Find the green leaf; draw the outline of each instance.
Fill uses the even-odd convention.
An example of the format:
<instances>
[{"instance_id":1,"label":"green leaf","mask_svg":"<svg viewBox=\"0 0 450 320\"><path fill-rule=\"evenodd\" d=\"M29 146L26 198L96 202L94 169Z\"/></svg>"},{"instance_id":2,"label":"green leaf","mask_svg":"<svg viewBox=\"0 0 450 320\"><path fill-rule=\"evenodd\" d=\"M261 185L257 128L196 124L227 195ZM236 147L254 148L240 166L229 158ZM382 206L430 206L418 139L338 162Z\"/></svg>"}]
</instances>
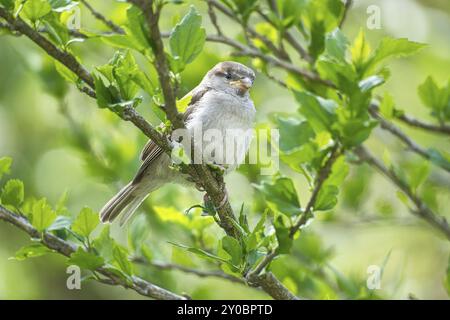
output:
<instances>
[{"instance_id":1,"label":"green leaf","mask_svg":"<svg viewBox=\"0 0 450 320\"><path fill-rule=\"evenodd\" d=\"M349 43L348 39L345 36L340 30L341 29L337 28L325 37L325 54L339 61L345 62L346 54Z\"/></svg>"},{"instance_id":2,"label":"green leaf","mask_svg":"<svg viewBox=\"0 0 450 320\"><path fill-rule=\"evenodd\" d=\"M129 259L128 258L128 252L125 248L118 245L116 245L113 250L113 264L115 265L126 274L128 275L132 275L133 273L133 266Z\"/></svg>"},{"instance_id":3,"label":"green leaf","mask_svg":"<svg viewBox=\"0 0 450 320\"><path fill-rule=\"evenodd\" d=\"M444 155L438 150L431 148L427 150L430 157L430 161L436 165L441 167L449 171L450 171L450 159L448 155L449 154Z\"/></svg>"},{"instance_id":4,"label":"green leaf","mask_svg":"<svg viewBox=\"0 0 450 320\"><path fill-rule=\"evenodd\" d=\"M277 115L275 119L276 124L280 134L279 145L280 151L287 152L299 147L309 142L315 135L313 130L308 122L299 120L299 119L291 117L286 117L281 115Z\"/></svg>"},{"instance_id":5,"label":"green leaf","mask_svg":"<svg viewBox=\"0 0 450 320\"><path fill-rule=\"evenodd\" d=\"M236 266L240 265L243 253L242 254L242 249L238 241L234 238L229 236L224 236L221 241L223 250L226 252L230 255L231 259L231 263Z\"/></svg>"},{"instance_id":6,"label":"green leaf","mask_svg":"<svg viewBox=\"0 0 450 320\"><path fill-rule=\"evenodd\" d=\"M177 101L176 103L178 111L181 113L184 113L189 105L192 99L192 95L191 94L187 94L182 98L178 100Z\"/></svg>"},{"instance_id":7,"label":"green leaf","mask_svg":"<svg viewBox=\"0 0 450 320\"><path fill-rule=\"evenodd\" d=\"M337 87L342 92L350 96L358 87L356 83L358 79L358 77L352 65L344 61L338 62L326 56L322 56L317 63L317 69L320 75L325 79L332 81Z\"/></svg>"},{"instance_id":8,"label":"green leaf","mask_svg":"<svg viewBox=\"0 0 450 320\"><path fill-rule=\"evenodd\" d=\"M330 131L332 126L336 119L335 108L336 110L336 105L334 101L330 100L326 100L322 98L318 97L306 92L294 92L296 99L300 104L299 112L308 120L311 126L317 134L322 131Z\"/></svg>"},{"instance_id":9,"label":"green leaf","mask_svg":"<svg viewBox=\"0 0 450 320\"><path fill-rule=\"evenodd\" d=\"M373 129L377 126L377 122L373 120L367 119L369 120L351 119L352 120L347 120L343 123L338 126L337 127L341 137L342 143L346 146L351 147L359 145L365 141L370 135Z\"/></svg>"},{"instance_id":10,"label":"green leaf","mask_svg":"<svg viewBox=\"0 0 450 320\"><path fill-rule=\"evenodd\" d=\"M114 99L109 89L100 77L94 74L93 75L95 86L96 93L97 103L100 108L109 108L110 105L114 103Z\"/></svg>"},{"instance_id":11,"label":"green leaf","mask_svg":"<svg viewBox=\"0 0 450 320\"><path fill-rule=\"evenodd\" d=\"M68 11L72 9L79 4L78 3L78 2L70 0L48 0L51 6L53 11L58 12Z\"/></svg>"},{"instance_id":12,"label":"green leaf","mask_svg":"<svg viewBox=\"0 0 450 320\"><path fill-rule=\"evenodd\" d=\"M128 230L128 241L129 247L132 251L140 253L141 248L149 234L149 227L146 221L146 217L144 215L140 215L133 220Z\"/></svg>"},{"instance_id":13,"label":"green leaf","mask_svg":"<svg viewBox=\"0 0 450 320\"><path fill-rule=\"evenodd\" d=\"M106 225L102 230L99 236L95 239L94 238L93 244L92 244L94 248L99 255L104 258L104 260L108 262L112 262L113 258L113 250L116 245L115 241L110 236L110 226Z\"/></svg>"},{"instance_id":14,"label":"green leaf","mask_svg":"<svg viewBox=\"0 0 450 320\"><path fill-rule=\"evenodd\" d=\"M78 76L76 75L70 70L65 66L56 60L54 61L56 70L66 81L76 84L78 81Z\"/></svg>"},{"instance_id":15,"label":"green leaf","mask_svg":"<svg viewBox=\"0 0 450 320\"><path fill-rule=\"evenodd\" d=\"M445 276L444 281L444 286L447 291L447 292L450 297L450 257L449 259Z\"/></svg>"},{"instance_id":16,"label":"green leaf","mask_svg":"<svg viewBox=\"0 0 450 320\"><path fill-rule=\"evenodd\" d=\"M45 198L36 201L33 205L32 212L32 216L31 223L37 230L41 232L45 230L52 225L55 220L57 216L50 206Z\"/></svg>"},{"instance_id":17,"label":"green leaf","mask_svg":"<svg viewBox=\"0 0 450 320\"><path fill-rule=\"evenodd\" d=\"M421 163L416 163L409 167L408 168L409 183L412 190L415 192L420 185L428 178L430 171L430 166L428 161L421 161Z\"/></svg>"},{"instance_id":18,"label":"green leaf","mask_svg":"<svg viewBox=\"0 0 450 320\"><path fill-rule=\"evenodd\" d=\"M55 220L51 225L51 226L46 229L49 231L53 231L58 230L69 229L72 223L71 219L68 217L62 216L58 216Z\"/></svg>"},{"instance_id":19,"label":"green leaf","mask_svg":"<svg viewBox=\"0 0 450 320\"><path fill-rule=\"evenodd\" d=\"M140 46L141 50L140 51L144 50L144 48L148 48L150 44L149 38L147 36L149 33L145 19L145 18L142 12L138 7L134 6L130 6L130 7L127 11L128 27L126 28L127 34L131 35Z\"/></svg>"},{"instance_id":20,"label":"green leaf","mask_svg":"<svg viewBox=\"0 0 450 320\"><path fill-rule=\"evenodd\" d=\"M332 209L337 203L337 196L339 192L339 190L337 186L333 185L324 185L320 190L315 203L314 208L315 211L323 211Z\"/></svg>"},{"instance_id":21,"label":"green leaf","mask_svg":"<svg viewBox=\"0 0 450 320\"><path fill-rule=\"evenodd\" d=\"M48 248L40 243L33 243L33 244L25 246L18 250L13 257L9 258L15 260L22 261L28 258L38 257L54 252L54 251Z\"/></svg>"},{"instance_id":22,"label":"green leaf","mask_svg":"<svg viewBox=\"0 0 450 320\"><path fill-rule=\"evenodd\" d=\"M366 64L370 56L371 48L365 36L364 30L361 27L359 34L355 39L350 50L351 51L352 61L358 74L361 76L364 74Z\"/></svg>"},{"instance_id":23,"label":"green leaf","mask_svg":"<svg viewBox=\"0 0 450 320\"><path fill-rule=\"evenodd\" d=\"M276 236L278 243L277 252L281 254L289 254L292 247L293 241L291 237L290 236L290 227L289 225L281 215L278 215L274 222L275 232L276 230Z\"/></svg>"},{"instance_id":24,"label":"green leaf","mask_svg":"<svg viewBox=\"0 0 450 320\"><path fill-rule=\"evenodd\" d=\"M324 26L326 32L334 30L339 24L341 20L344 9L344 5L342 1L338 0L316 0L312 1L308 1L307 7L305 11L305 15L302 22L304 22L309 29L312 30L315 22L320 21Z\"/></svg>"},{"instance_id":25,"label":"green leaf","mask_svg":"<svg viewBox=\"0 0 450 320\"><path fill-rule=\"evenodd\" d=\"M92 211L92 209L85 207L80 212L73 223L71 229L76 233L86 238L88 238L92 232L98 225L100 222L98 214Z\"/></svg>"},{"instance_id":26,"label":"green leaf","mask_svg":"<svg viewBox=\"0 0 450 320\"><path fill-rule=\"evenodd\" d=\"M49 15L45 18L44 23L48 31L48 33L52 40L57 44L61 46L66 46L71 39L70 40L70 35L68 30L67 27L62 24L56 14L51 14L53 15Z\"/></svg>"},{"instance_id":27,"label":"green leaf","mask_svg":"<svg viewBox=\"0 0 450 320\"><path fill-rule=\"evenodd\" d=\"M9 174L12 163L12 158L8 157L1 157L0 160L0 180L4 174Z\"/></svg>"},{"instance_id":28,"label":"green leaf","mask_svg":"<svg viewBox=\"0 0 450 320\"><path fill-rule=\"evenodd\" d=\"M28 19L34 24L39 20L49 13L51 12L52 8L48 1L44 0L27 0L24 4L20 14L24 18Z\"/></svg>"},{"instance_id":29,"label":"green leaf","mask_svg":"<svg viewBox=\"0 0 450 320\"><path fill-rule=\"evenodd\" d=\"M101 36L101 40L108 45L120 48L128 49L132 49L140 52L144 49L143 48L139 42L133 37L129 35L110 34L112 35L103 35Z\"/></svg>"},{"instance_id":30,"label":"green leaf","mask_svg":"<svg viewBox=\"0 0 450 320\"><path fill-rule=\"evenodd\" d=\"M2 190L1 197L1 203L5 205L9 205L15 208L19 208L22 203L23 203L24 197L24 186L22 181L15 179L10 179L3 188Z\"/></svg>"},{"instance_id":31,"label":"green leaf","mask_svg":"<svg viewBox=\"0 0 450 320\"><path fill-rule=\"evenodd\" d=\"M71 265L76 265L83 269L86 269L94 271L98 268L102 267L104 264L104 260L102 257L98 256L93 253L89 252L87 252L83 249L80 247L78 247L77 251L71 254L70 258L68 260L68 264Z\"/></svg>"},{"instance_id":32,"label":"green leaf","mask_svg":"<svg viewBox=\"0 0 450 320\"><path fill-rule=\"evenodd\" d=\"M185 214L172 207L168 207L154 206L154 210L159 219L163 222L168 222L177 224L183 227L188 228L190 227L190 221L189 217Z\"/></svg>"},{"instance_id":33,"label":"green leaf","mask_svg":"<svg viewBox=\"0 0 450 320\"><path fill-rule=\"evenodd\" d=\"M202 17L192 5L188 14L184 16L180 23L176 25L171 34L169 41L172 56L179 59L182 65L181 70L175 70L179 72L182 70L186 64L191 63L200 53L205 42L206 36L205 30L201 25Z\"/></svg>"},{"instance_id":34,"label":"green leaf","mask_svg":"<svg viewBox=\"0 0 450 320\"><path fill-rule=\"evenodd\" d=\"M5 9L9 10L13 10L15 5L15 0L0 0L0 5L2 5Z\"/></svg>"},{"instance_id":35,"label":"green leaf","mask_svg":"<svg viewBox=\"0 0 450 320\"><path fill-rule=\"evenodd\" d=\"M320 53L321 55L325 48L325 31L326 33L325 26L323 22L324 21L314 21L312 26L311 28L310 43L308 47L308 51L315 61L318 57L319 57Z\"/></svg>"},{"instance_id":36,"label":"green leaf","mask_svg":"<svg viewBox=\"0 0 450 320\"><path fill-rule=\"evenodd\" d=\"M433 110L434 110L436 115L440 118L442 117L440 115L450 103L450 91L445 87L440 88L430 75L425 81L425 82L418 87L418 93L421 100L424 105Z\"/></svg>"},{"instance_id":37,"label":"green leaf","mask_svg":"<svg viewBox=\"0 0 450 320\"><path fill-rule=\"evenodd\" d=\"M381 62L389 58L393 58L404 57L414 54L426 46L425 44L414 42L409 40L405 38L401 38L397 39L389 37L384 37L369 62L369 67L372 68Z\"/></svg>"},{"instance_id":38,"label":"green leaf","mask_svg":"<svg viewBox=\"0 0 450 320\"><path fill-rule=\"evenodd\" d=\"M273 182L264 182L259 185L253 185L263 193L266 199L269 208L276 212L284 213L289 216L294 216L300 214L300 203L293 183L291 179L286 177L279 177L274 177Z\"/></svg>"},{"instance_id":39,"label":"green leaf","mask_svg":"<svg viewBox=\"0 0 450 320\"><path fill-rule=\"evenodd\" d=\"M169 241L169 243L176 246L184 249L199 256L200 257L210 260L223 262L227 263L231 263L229 261L225 259L213 254L201 249L193 247L186 246L181 244L174 243Z\"/></svg>"},{"instance_id":40,"label":"green leaf","mask_svg":"<svg viewBox=\"0 0 450 320\"><path fill-rule=\"evenodd\" d=\"M394 114L395 104L393 96L389 93L385 92L383 99L380 104L379 109L382 116L387 119L391 119L392 118Z\"/></svg>"}]
</instances>

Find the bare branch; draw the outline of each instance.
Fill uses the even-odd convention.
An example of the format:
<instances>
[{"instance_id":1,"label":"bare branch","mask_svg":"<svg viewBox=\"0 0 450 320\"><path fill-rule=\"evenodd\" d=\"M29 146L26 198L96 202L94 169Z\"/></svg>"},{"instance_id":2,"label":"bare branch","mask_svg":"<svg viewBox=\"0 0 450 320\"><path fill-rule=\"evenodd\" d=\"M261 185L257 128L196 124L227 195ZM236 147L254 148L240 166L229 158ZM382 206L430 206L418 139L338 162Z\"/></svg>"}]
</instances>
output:
<instances>
[{"instance_id":1,"label":"bare branch","mask_svg":"<svg viewBox=\"0 0 450 320\"><path fill-rule=\"evenodd\" d=\"M86 0L80 0L80 1L91 13L95 18L102 22L112 30L117 33L122 34L124 34L124 30L119 26L115 24L115 23L108 19L103 15L92 7Z\"/></svg>"},{"instance_id":2,"label":"bare branch","mask_svg":"<svg viewBox=\"0 0 450 320\"><path fill-rule=\"evenodd\" d=\"M67 257L77 250L77 246L58 237L50 233L46 232L42 234L31 225L25 218L10 211L1 205L0 206L0 219L15 226L28 234L32 238L37 239L41 239L41 243L47 247ZM95 271L106 277L107 281L99 281L111 285L122 286L131 289L144 296L162 300L186 300L186 297L178 295L167 290L159 287L149 282L138 277L133 277L130 285L124 280L118 277L110 271L104 268L100 268Z\"/></svg>"},{"instance_id":3,"label":"bare branch","mask_svg":"<svg viewBox=\"0 0 450 320\"><path fill-rule=\"evenodd\" d=\"M313 63L313 59L303 47L291 33L287 30L285 31L284 31L282 35L285 40L295 49L302 59L303 59L309 63ZM274 27L276 27L272 20L262 11L258 8L257 12L265 21L269 23Z\"/></svg>"},{"instance_id":4,"label":"bare branch","mask_svg":"<svg viewBox=\"0 0 450 320\"><path fill-rule=\"evenodd\" d=\"M290 236L293 237L297 230L306 223L309 219L315 206L318 195L323 185L330 175L332 170L332 167L340 155L339 145L337 143L331 150L328 159L320 170L317 176L314 189L309 200L305 209L300 216L298 220L291 229Z\"/></svg>"},{"instance_id":5,"label":"bare branch","mask_svg":"<svg viewBox=\"0 0 450 320\"><path fill-rule=\"evenodd\" d=\"M401 114L401 115L394 116L399 120L408 125L412 127L419 128L428 131L436 133L438 133L450 135L450 126L446 125L434 125L429 123L423 122L417 119L411 117L405 114Z\"/></svg>"},{"instance_id":6,"label":"bare branch","mask_svg":"<svg viewBox=\"0 0 450 320\"><path fill-rule=\"evenodd\" d=\"M426 221L435 228L445 235L445 236L450 241L450 227L445 218L436 214L425 204L421 198L417 196L405 182L391 169L386 168L381 161L376 158L364 147L358 147L355 151L358 156L364 161L378 170L400 189L415 205L415 210L412 210L413 213Z\"/></svg>"},{"instance_id":7,"label":"bare branch","mask_svg":"<svg viewBox=\"0 0 450 320\"><path fill-rule=\"evenodd\" d=\"M396 126L392 123L386 120L379 114L377 110L377 106L372 104L369 109L369 113L373 116L372 117L378 120L382 129L384 129L388 131L395 136L400 140L406 145L407 145L410 150L416 153L429 161L432 158L429 152L420 146L401 130ZM440 165L440 168L450 173L450 169L446 166Z\"/></svg>"}]
</instances>

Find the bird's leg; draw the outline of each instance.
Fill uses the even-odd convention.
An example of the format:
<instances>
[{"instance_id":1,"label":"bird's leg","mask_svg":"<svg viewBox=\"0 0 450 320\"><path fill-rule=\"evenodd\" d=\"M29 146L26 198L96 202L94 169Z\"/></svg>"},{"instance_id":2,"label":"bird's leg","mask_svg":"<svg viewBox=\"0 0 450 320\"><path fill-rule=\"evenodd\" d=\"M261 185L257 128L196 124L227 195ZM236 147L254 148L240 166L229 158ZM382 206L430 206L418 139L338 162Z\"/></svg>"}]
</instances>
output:
<instances>
[{"instance_id":1,"label":"bird's leg","mask_svg":"<svg viewBox=\"0 0 450 320\"><path fill-rule=\"evenodd\" d=\"M215 207L216 211L222 208L228 200L228 193L226 189L226 188L223 189L224 195L224 196L220 203L218 207Z\"/></svg>"}]
</instances>

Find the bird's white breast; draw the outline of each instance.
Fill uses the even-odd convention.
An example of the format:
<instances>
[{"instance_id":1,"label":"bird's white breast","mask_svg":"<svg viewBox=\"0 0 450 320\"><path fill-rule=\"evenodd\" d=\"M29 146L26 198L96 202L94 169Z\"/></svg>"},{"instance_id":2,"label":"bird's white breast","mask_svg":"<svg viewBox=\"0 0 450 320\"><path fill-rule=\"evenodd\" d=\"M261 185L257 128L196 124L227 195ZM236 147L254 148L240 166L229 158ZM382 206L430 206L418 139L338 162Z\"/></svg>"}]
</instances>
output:
<instances>
[{"instance_id":1,"label":"bird's white breast","mask_svg":"<svg viewBox=\"0 0 450 320\"><path fill-rule=\"evenodd\" d=\"M209 130L219 130L224 138L223 143L225 150L226 138L230 133L230 130L237 129L235 132L242 132L247 135L244 139L244 143L235 151L237 163L229 164L233 167L235 167L244 160L247 151L250 145L252 135L251 128L252 130L256 111L253 102L247 97L241 97L212 90L204 95L201 99L198 106L192 115L190 121L186 124L188 129L192 131L201 128L204 135Z\"/></svg>"}]
</instances>

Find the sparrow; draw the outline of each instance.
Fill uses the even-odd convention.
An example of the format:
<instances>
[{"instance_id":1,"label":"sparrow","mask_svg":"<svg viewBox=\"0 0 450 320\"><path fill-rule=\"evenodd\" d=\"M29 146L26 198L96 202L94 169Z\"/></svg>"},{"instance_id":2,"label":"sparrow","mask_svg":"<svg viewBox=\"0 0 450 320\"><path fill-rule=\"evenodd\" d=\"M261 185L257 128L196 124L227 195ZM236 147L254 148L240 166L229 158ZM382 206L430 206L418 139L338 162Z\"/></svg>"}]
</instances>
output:
<instances>
[{"instance_id":1,"label":"sparrow","mask_svg":"<svg viewBox=\"0 0 450 320\"><path fill-rule=\"evenodd\" d=\"M252 137L251 130L253 128L256 111L254 104L250 97L249 91L255 81L255 74L253 70L242 64L230 61L225 61L216 65L205 75L200 84L187 94L190 98L189 105L183 114L183 118L188 134L194 136L196 131L202 133L202 139L211 139L216 136L222 149L222 157L218 157L215 149L211 152L206 152L206 146L197 139L190 142L192 148L198 147L202 153L200 160L203 163L222 165L225 173L232 171L245 160L245 156L249 148ZM186 177L178 171L171 168L173 161L170 156L166 153L150 139L141 152L141 165L133 179L105 204L100 213L100 218L103 223L113 222L120 214L120 225L125 224L149 194L167 183L177 183L186 184ZM233 160L225 159L225 153L230 151L225 148L227 134L235 129L244 134L242 142L233 147Z\"/></svg>"}]
</instances>

